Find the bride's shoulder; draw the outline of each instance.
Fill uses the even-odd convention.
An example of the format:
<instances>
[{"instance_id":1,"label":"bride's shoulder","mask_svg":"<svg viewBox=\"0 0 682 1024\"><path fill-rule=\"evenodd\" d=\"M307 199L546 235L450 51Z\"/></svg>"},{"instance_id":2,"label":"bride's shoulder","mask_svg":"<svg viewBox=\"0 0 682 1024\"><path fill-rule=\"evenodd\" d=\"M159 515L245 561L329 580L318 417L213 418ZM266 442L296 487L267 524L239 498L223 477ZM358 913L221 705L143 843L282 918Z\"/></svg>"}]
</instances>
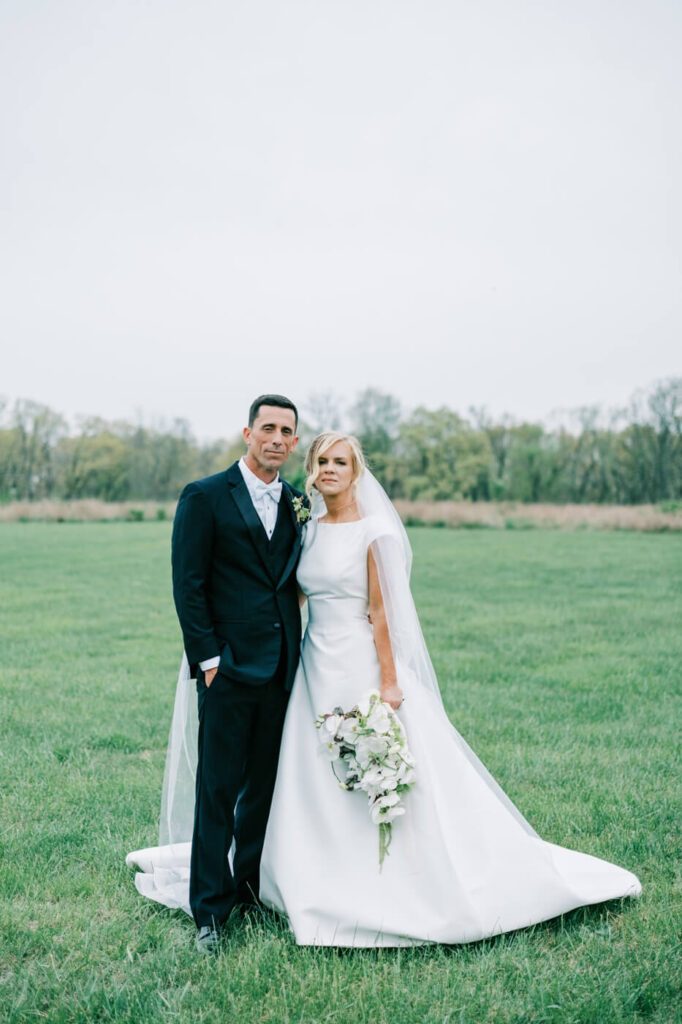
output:
<instances>
[{"instance_id":1,"label":"bride's shoulder","mask_svg":"<svg viewBox=\"0 0 682 1024\"><path fill-rule=\"evenodd\" d=\"M388 517L377 514L372 514L364 517L363 521L365 533L365 538L368 545L383 537L397 537L397 531L394 525Z\"/></svg>"},{"instance_id":2,"label":"bride's shoulder","mask_svg":"<svg viewBox=\"0 0 682 1024\"><path fill-rule=\"evenodd\" d=\"M311 516L303 525L302 530L302 535L301 540L304 547L310 544L313 537L317 533L318 517Z\"/></svg>"}]
</instances>

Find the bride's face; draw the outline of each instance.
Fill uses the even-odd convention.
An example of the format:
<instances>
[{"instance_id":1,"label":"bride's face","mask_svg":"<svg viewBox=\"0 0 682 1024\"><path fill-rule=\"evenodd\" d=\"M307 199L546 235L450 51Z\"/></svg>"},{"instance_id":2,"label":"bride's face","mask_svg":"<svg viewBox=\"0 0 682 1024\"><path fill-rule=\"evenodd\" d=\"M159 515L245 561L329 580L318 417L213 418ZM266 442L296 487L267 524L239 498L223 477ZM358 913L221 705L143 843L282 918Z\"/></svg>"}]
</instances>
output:
<instances>
[{"instance_id":1,"label":"bride's face","mask_svg":"<svg viewBox=\"0 0 682 1024\"><path fill-rule=\"evenodd\" d=\"M339 497L350 491L353 481L353 467L351 449L346 441L338 441L323 453L318 460L318 474L315 480L315 487L324 497L329 496Z\"/></svg>"}]
</instances>

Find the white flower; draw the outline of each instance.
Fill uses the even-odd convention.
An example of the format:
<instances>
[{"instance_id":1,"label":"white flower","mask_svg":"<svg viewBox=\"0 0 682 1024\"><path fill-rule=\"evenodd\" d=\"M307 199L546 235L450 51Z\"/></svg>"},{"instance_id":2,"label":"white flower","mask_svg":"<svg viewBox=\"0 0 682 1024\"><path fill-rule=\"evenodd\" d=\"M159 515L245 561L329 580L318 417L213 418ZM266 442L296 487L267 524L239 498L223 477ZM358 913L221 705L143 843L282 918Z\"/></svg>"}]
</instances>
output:
<instances>
[{"instance_id":1,"label":"white flower","mask_svg":"<svg viewBox=\"0 0 682 1024\"><path fill-rule=\"evenodd\" d=\"M353 717L354 718L346 718L342 719L337 731L340 738L350 743L354 744L359 730L359 725L357 719Z\"/></svg>"},{"instance_id":2,"label":"white flower","mask_svg":"<svg viewBox=\"0 0 682 1024\"><path fill-rule=\"evenodd\" d=\"M371 735L365 735L357 738L355 746L356 757L362 767L366 767L372 758L385 753L386 747L385 741L381 736Z\"/></svg>"},{"instance_id":3,"label":"white flower","mask_svg":"<svg viewBox=\"0 0 682 1024\"><path fill-rule=\"evenodd\" d=\"M373 823L379 825L382 819L382 809L377 802L370 806L370 816Z\"/></svg>"},{"instance_id":4,"label":"white flower","mask_svg":"<svg viewBox=\"0 0 682 1024\"><path fill-rule=\"evenodd\" d=\"M364 772L363 777L363 782L370 786L377 786L384 782L384 772L381 767L373 767Z\"/></svg>"},{"instance_id":5,"label":"white flower","mask_svg":"<svg viewBox=\"0 0 682 1024\"><path fill-rule=\"evenodd\" d=\"M341 716L333 714L329 716L325 719L325 728L330 735L334 736L337 732L337 730L340 723L342 721Z\"/></svg>"},{"instance_id":6,"label":"white flower","mask_svg":"<svg viewBox=\"0 0 682 1024\"><path fill-rule=\"evenodd\" d=\"M378 801L379 805L384 808L393 806L400 802L400 796L395 792L390 792L381 796Z\"/></svg>"},{"instance_id":7,"label":"white flower","mask_svg":"<svg viewBox=\"0 0 682 1024\"><path fill-rule=\"evenodd\" d=\"M391 725L391 718L387 706L383 702L373 707L367 721L367 728L371 729L376 732L381 734L385 734L389 732Z\"/></svg>"},{"instance_id":8,"label":"white flower","mask_svg":"<svg viewBox=\"0 0 682 1024\"><path fill-rule=\"evenodd\" d=\"M336 760L339 756L340 749L339 745L334 742L332 738L329 741L321 744L320 747L320 753L331 761Z\"/></svg>"},{"instance_id":9,"label":"white flower","mask_svg":"<svg viewBox=\"0 0 682 1024\"><path fill-rule=\"evenodd\" d=\"M383 810L380 821L383 823L390 823L396 818L405 814L405 808L396 805L392 807Z\"/></svg>"},{"instance_id":10,"label":"white flower","mask_svg":"<svg viewBox=\"0 0 682 1024\"><path fill-rule=\"evenodd\" d=\"M382 807L376 802L370 809L371 820L375 824L379 824L388 823L392 821L397 817L405 814L405 809L399 806Z\"/></svg>"}]
</instances>

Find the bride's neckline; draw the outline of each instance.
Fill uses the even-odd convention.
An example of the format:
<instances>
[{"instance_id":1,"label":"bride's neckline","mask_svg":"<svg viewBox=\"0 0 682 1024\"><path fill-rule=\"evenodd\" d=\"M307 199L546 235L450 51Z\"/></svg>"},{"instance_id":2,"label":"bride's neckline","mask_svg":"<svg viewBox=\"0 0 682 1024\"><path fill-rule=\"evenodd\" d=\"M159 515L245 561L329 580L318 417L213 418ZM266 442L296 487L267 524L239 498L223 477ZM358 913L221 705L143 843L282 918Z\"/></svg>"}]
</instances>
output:
<instances>
[{"instance_id":1,"label":"bride's neckline","mask_svg":"<svg viewBox=\"0 0 682 1024\"><path fill-rule=\"evenodd\" d=\"M329 526L334 526L355 525L363 521L363 516L360 519L343 522L325 522L320 519L316 520L318 525Z\"/></svg>"}]
</instances>

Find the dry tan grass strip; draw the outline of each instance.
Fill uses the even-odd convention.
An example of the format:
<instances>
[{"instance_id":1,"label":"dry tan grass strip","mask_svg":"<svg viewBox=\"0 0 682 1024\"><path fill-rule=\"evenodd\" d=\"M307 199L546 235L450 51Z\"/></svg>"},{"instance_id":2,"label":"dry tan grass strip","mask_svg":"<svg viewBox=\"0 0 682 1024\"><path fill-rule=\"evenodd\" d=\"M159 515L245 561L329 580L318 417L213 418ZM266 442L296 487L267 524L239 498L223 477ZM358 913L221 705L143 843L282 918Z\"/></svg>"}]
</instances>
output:
<instances>
[{"instance_id":1,"label":"dry tan grass strip","mask_svg":"<svg viewBox=\"0 0 682 1024\"><path fill-rule=\"evenodd\" d=\"M85 521L124 520L136 517L141 513L144 519L154 520L158 518L158 510L162 508L165 518L172 519L176 502L107 502L96 499L82 499L70 501L45 500L32 502L13 502L0 507L0 522L33 521Z\"/></svg>"},{"instance_id":2,"label":"dry tan grass strip","mask_svg":"<svg viewBox=\"0 0 682 1024\"><path fill-rule=\"evenodd\" d=\"M525 504L512 502L428 502L397 500L394 504L404 522L437 523L452 527L478 526L500 528L508 526L530 526L571 530L585 528L614 530L667 531L682 531L682 512L664 512L654 505L625 506L588 504L580 505Z\"/></svg>"},{"instance_id":3,"label":"dry tan grass strip","mask_svg":"<svg viewBox=\"0 0 682 1024\"><path fill-rule=\"evenodd\" d=\"M664 512L654 505L627 506L605 505L562 505L455 501L433 502L396 500L395 505L403 521L459 527L479 526L492 528L521 527L551 528L568 530L585 528L613 530L666 531L682 531L682 511ZM172 519L176 502L106 502L95 499L70 501L13 502L0 507L0 522L34 521L91 521L124 520L142 517L146 520L157 520L160 511L165 518Z\"/></svg>"}]
</instances>

